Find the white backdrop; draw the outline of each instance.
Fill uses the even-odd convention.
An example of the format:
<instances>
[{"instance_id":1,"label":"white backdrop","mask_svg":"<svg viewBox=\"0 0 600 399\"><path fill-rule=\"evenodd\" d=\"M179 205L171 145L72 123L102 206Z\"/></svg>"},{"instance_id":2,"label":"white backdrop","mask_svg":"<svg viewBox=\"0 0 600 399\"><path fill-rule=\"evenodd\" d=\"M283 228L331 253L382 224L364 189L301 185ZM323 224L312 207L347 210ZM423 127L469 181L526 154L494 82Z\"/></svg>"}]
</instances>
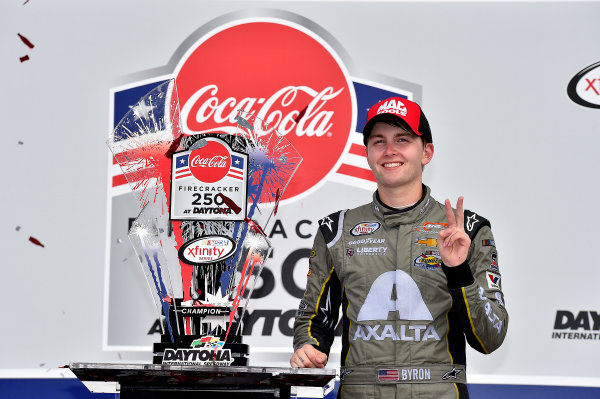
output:
<instances>
[{"instance_id":1,"label":"white backdrop","mask_svg":"<svg viewBox=\"0 0 600 399\"><path fill-rule=\"evenodd\" d=\"M600 339L553 338L553 332L599 333L600 328L588 312L600 312L596 287L600 276L593 250L600 218L590 207L598 193L597 182L600 110L581 106L570 100L565 90L574 74L600 60L598 49L600 6L599 2L440 2L352 2L112 1L30 1L4 1L0 6L0 69L5 77L0 112L4 140L0 158L4 187L0 193L3 305L0 339L0 368L6 370L55 368L73 361L148 361L151 355L142 349L158 337L146 335L146 320L137 327L146 341L140 349L111 338L108 294L110 287L109 249L116 242L106 223L111 217L108 158L105 142L109 133L111 89L160 75L183 43L202 26L231 12L289 12L310 20L337 41L354 76L382 83L401 80L416 87L432 128L436 153L424 176L437 199L465 196L466 206L491 220L499 252L499 263L510 321L505 345L489 357L469 351L470 382L543 383L548 382L600 386L594 360L600 355ZM268 266L276 279L273 293L252 305L257 309L270 309L276 299L284 312L295 307L296 300L283 289L281 263L293 249L311 246L311 240L295 237L295 223L305 219L315 221L327 213L369 201L370 191L331 181L308 197L281 207L279 215L289 237L274 236L275 256ZM253 345L253 364L286 365L292 339L280 334L276 319L272 335L260 336L261 320L247 341ZM554 330L558 310L572 312L580 328ZM119 269L132 293L146 289L136 278L140 269ZM142 297L120 298L116 306L145 312ZM302 285L305 271L296 266L293 281ZM31 50L16 34L25 36L36 46ZM310 234L316 230L314 224L302 226ZM33 244L28 237L37 238L45 247ZM128 321L115 319L112 328Z\"/></svg>"}]
</instances>

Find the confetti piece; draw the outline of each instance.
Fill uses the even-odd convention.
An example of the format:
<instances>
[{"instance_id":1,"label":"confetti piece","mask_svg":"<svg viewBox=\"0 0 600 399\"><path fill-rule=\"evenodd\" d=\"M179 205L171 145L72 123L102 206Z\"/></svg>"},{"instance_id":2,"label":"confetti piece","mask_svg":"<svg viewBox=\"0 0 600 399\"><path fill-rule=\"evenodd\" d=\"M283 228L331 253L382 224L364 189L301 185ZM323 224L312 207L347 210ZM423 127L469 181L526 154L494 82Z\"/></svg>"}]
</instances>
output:
<instances>
[{"instance_id":1,"label":"confetti piece","mask_svg":"<svg viewBox=\"0 0 600 399\"><path fill-rule=\"evenodd\" d=\"M252 124L242 117L238 115L235 118L235 120L239 125L248 129L252 131L254 130L254 128Z\"/></svg>"},{"instance_id":2,"label":"confetti piece","mask_svg":"<svg viewBox=\"0 0 600 399\"><path fill-rule=\"evenodd\" d=\"M16 226L16 231L20 231L21 227L22 226Z\"/></svg>"},{"instance_id":3,"label":"confetti piece","mask_svg":"<svg viewBox=\"0 0 600 399\"><path fill-rule=\"evenodd\" d=\"M299 123L302 118L305 114L307 110L308 106L308 104L299 114L294 120L297 123Z\"/></svg>"},{"instance_id":4,"label":"confetti piece","mask_svg":"<svg viewBox=\"0 0 600 399\"><path fill-rule=\"evenodd\" d=\"M27 4L30 0L26 0L23 4L23 5Z\"/></svg>"},{"instance_id":5,"label":"confetti piece","mask_svg":"<svg viewBox=\"0 0 600 399\"><path fill-rule=\"evenodd\" d=\"M44 367L45 365L45 363L41 363L40 362L39 367Z\"/></svg>"},{"instance_id":6,"label":"confetti piece","mask_svg":"<svg viewBox=\"0 0 600 399\"><path fill-rule=\"evenodd\" d=\"M122 357L120 351L118 354L119 359L122 360Z\"/></svg>"},{"instance_id":7,"label":"confetti piece","mask_svg":"<svg viewBox=\"0 0 600 399\"><path fill-rule=\"evenodd\" d=\"M190 151L191 151L202 148L207 145L207 141L203 138L193 143L188 149Z\"/></svg>"},{"instance_id":8,"label":"confetti piece","mask_svg":"<svg viewBox=\"0 0 600 399\"><path fill-rule=\"evenodd\" d=\"M23 145L25 143L22 141L18 141L19 146L20 145Z\"/></svg>"},{"instance_id":9,"label":"confetti piece","mask_svg":"<svg viewBox=\"0 0 600 399\"><path fill-rule=\"evenodd\" d=\"M29 241L36 245L43 247L45 247L39 240L31 236L29 237Z\"/></svg>"},{"instance_id":10,"label":"confetti piece","mask_svg":"<svg viewBox=\"0 0 600 399\"><path fill-rule=\"evenodd\" d=\"M275 201L276 204L274 210L274 215L276 215L278 210L279 201L280 197L280 190L278 187L277 191Z\"/></svg>"},{"instance_id":11,"label":"confetti piece","mask_svg":"<svg viewBox=\"0 0 600 399\"><path fill-rule=\"evenodd\" d=\"M24 55L26 56L20 57L20 61L21 63L25 61L29 60L29 56L28 55Z\"/></svg>"},{"instance_id":12,"label":"confetti piece","mask_svg":"<svg viewBox=\"0 0 600 399\"><path fill-rule=\"evenodd\" d=\"M33 49L35 46L25 37L19 33L18 34L18 35L24 44L28 46L31 49Z\"/></svg>"},{"instance_id":13,"label":"confetti piece","mask_svg":"<svg viewBox=\"0 0 600 399\"><path fill-rule=\"evenodd\" d=\"M165 155L167 158L171 159L173 154L177 149L178 148L183 137L183 135L181 135L176 139L175 139L167 151Z\"/></svg>"},{"instance_id":14,"label":"confetti piece","mask_svg":"<svg viewBox=\"0 0 600 399\"><path fill-rule=\"evenodd\" d=\"M260 226L250 218L246 217L244 220L252 230L256 232L261 234L266 237L266 234Z\"/></svg>"},{"instance_id":15,"label":"confetti piece","mask_svg":"<svg viewBox=\"0 0 600 399\"><path fill-rule=\"evenodd\" d=\"M220 193L215 196L216 197L220 197L220 198L225 204L228 208L232 210L235 214L239 214L241 212L241 208L232 200L226 196L221 193Z\"/></svg>"},{"instance_id":16,"label":"confetti piece","mask_svg":"<svg viewBox=\"0 0 600 399\"><path fill-rule=\"evenodd\" d=\"M120 243L118 244L122 243L122 239L121 238L117 238L117 243Z\"/></svg>"}]
</instances>

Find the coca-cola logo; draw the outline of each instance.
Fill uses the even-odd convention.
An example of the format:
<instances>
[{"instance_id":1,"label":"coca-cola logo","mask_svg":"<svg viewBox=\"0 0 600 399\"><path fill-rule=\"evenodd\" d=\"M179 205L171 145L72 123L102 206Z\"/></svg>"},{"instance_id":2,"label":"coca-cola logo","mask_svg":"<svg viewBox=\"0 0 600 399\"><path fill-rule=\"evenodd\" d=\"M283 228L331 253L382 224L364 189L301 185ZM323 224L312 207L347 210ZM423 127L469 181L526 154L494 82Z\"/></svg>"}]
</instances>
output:
<instances>
[{"instance_id":1,"label":"coca-cola logo","mask_svg":"<svg viewBox=\"0 0 600 399\"><path fill-rule=\"evenodd\" d=\"M204 183L213 183L221 180L225 177L229 170L231 165L231 157L229 151L221 142L208 139L203 147L196 149L191 152L189 165L190 171L195 178Z\"/></svg>"},{"instance_id":2,"label":"coca-cola logo","mask_svg":"<svg viewBox=\"0 0 600 399\"><path fill-rule=\"evenodd\" d=\"M254 21L221 28L201 38L179 63L175 70L180 104L183 131L187 134L209 133L222 131L231 132L235 125L235 117L240 109L252 113L276 128L280 135L285 136L302 156L303 161L281 199L293 198L319 186L328 174L336 171L354 125L355 118L354 91L349 76L335 54L324 41L311 32L288 21L266 22Z\"/></svg>"}]
</instances>

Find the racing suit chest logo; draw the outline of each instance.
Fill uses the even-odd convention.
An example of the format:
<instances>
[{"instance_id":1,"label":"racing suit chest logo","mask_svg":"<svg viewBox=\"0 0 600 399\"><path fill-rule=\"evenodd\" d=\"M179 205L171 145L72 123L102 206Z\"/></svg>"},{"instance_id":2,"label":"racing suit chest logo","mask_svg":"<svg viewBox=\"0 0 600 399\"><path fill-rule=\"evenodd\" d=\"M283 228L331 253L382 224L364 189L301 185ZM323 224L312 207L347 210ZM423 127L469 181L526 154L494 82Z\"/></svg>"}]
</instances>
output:
<instances>
[{"instance_id":1,"label":"racing suit chest logo","mask_svg":"<svg viewBox=\"0 0 600 399\"><path fill-rule=\"evenodd\" d=\"M412 320L433 321L433 318L424 301L416 283L406 272L399 270L385 272L377 277L373 283L357 317L357 322L377 320L387 321L391 312L397 312L400 320ZM424 341L428 339L440 339L432 324L414 325L400 325L397 332L392 324L380 325L362 325L358 324L352 340L369 340L374 339L379 341L388 338L395 340L412 341Z\"/></svg>"},{"instance_id":2,"label":"racing suit chest logo","mask_svg":"<svg viewBox=\"0 0 600 399\"><path fill-rule=\"evenodd\" d=\"M370 234L378 230L381 226L382 225L378 222L362 222L355 225L350 232L353 236L357 236Z\"/></svg>"}]
</instances>

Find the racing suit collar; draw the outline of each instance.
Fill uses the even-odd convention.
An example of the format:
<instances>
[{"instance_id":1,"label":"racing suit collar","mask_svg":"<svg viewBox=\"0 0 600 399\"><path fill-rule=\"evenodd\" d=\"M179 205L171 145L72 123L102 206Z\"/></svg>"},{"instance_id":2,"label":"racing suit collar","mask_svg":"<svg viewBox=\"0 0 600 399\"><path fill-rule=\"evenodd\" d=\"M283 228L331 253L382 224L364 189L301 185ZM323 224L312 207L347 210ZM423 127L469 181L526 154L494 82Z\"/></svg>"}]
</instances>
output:
<instances>
[{"instance_id":1,"label":"racing suit collar","mask_svg":"<svg viewBox=\"0 0 600 399\"><path fill-rule=\"evenodd\" d=\"M377 190L374 192L372 206L373 211L379 219L383 221L385 225L392 227L402 224L406 224L415 222L422 218L432 202L432 198L430 196L430 188L424 184L422 186L422 196L418 202L407 208L400 209L394 208L387 205L381 201Z\"/></svg>"}]
</instances>

